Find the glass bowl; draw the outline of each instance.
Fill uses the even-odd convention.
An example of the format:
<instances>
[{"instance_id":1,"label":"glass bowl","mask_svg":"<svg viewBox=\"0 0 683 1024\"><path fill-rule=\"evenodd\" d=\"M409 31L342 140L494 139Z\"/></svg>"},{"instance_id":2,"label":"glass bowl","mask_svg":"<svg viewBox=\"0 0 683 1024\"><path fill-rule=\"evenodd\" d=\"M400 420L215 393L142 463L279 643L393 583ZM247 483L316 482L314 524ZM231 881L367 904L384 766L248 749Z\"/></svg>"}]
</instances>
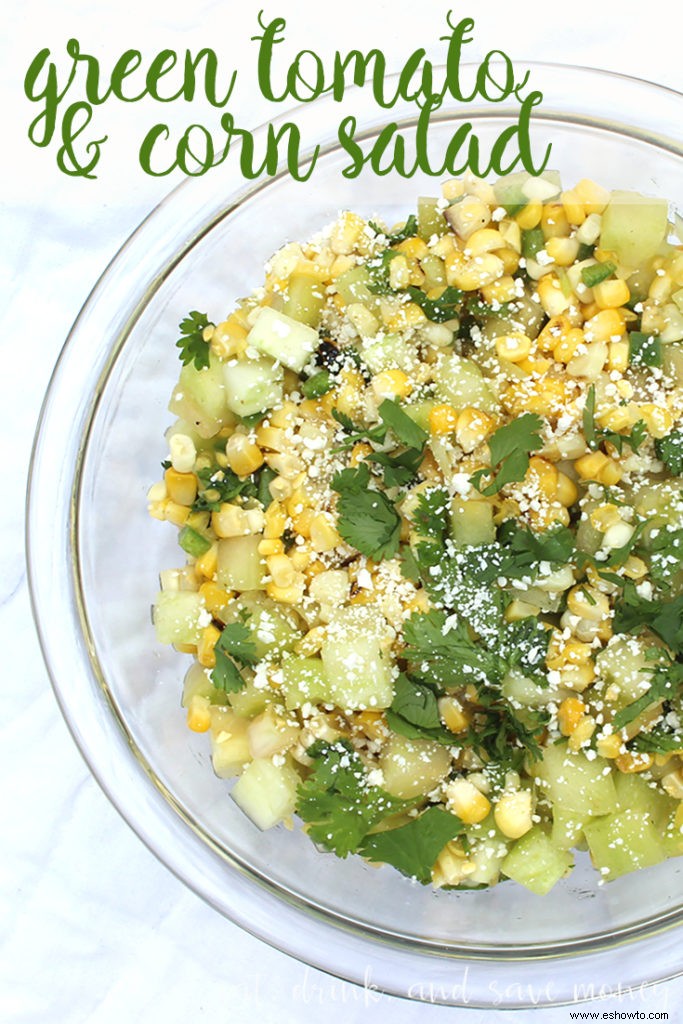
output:
<instances>
[{"instance_id":1,"label":"glass bowl","mask_svg":"<svg viewBox=\"0 0 683 1024\"><path fill-rule=\"evenodd\" d=\"M307 183L295 183L284 170L265 182L244 182L233 162L182 184L144 221L108 267L81 312L60 356L46 397L36 439L29 490L28 532L30 581L36 622L55 693L76 742L105 792L143 841L174 873L218 910L257 936L319 969L388 993L447 1004L517 1006L565 1002L673 976L682 969L677 927L683 920L682 860L673 860L601 887L584 854L573 874L542 899L510 883L477 892L436 892L412 883L392 870L318 852L299 829L259 832L229 798L229 785L212 774L207 738L189 733L178 701L186 658L157 644L149 617L159 569L181 563L173 528L147 518L145 497L166 452L167 402L180 368L174 346L178 321L192 308L219 315L261 282L263 261L286 240L307 238L345 207L393 220L414 208L416 195L436 193L435 178L364 175L352 181L339 173L348 160L334 137L342 112L328 97L295 112L306 145L321 145L316 170ZM683 190L683 96L648 83L586 69L536 64L531 80L546 96L532 123L537 147L552 141L551 166L559 168L566 184L588 175L600 183L680 200ZM464 120L472 120L485 150L516 115L506 103L444 107L433 120L429 146L440 147ZM366 147L388 119L362 90L351 98ZM408 140L414 130L417 109L405 103L390 111ZM256 131L256 145L263 145L265 127Z\"/></svg>"}]
</instances>

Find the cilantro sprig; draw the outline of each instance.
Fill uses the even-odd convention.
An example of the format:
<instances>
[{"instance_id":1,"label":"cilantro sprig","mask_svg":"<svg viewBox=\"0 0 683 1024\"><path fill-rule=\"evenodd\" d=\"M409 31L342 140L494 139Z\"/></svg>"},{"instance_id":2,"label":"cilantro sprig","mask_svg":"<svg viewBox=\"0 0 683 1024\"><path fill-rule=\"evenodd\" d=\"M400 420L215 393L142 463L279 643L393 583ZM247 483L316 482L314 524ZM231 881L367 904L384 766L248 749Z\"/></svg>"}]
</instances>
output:
<instances>
[{"instance_id":1,"label":"cilantro sprig","mask_svg":"<svg viewBox=\"0 0 683 1024\"><path fill-rule=\"evenodd\" d=\"M491 466L477 471L469 480L484 496L490 496L499 492L505 484L523 480L529 466L530 453L541 448L544 444L540 435L543 425L541 417L533 413L526 413L517 419L499 428L491 436L488 440L491 462ZM488 485L482 486L483 478L490 478Z\"/></svg>"},{"instance_id":2,"label":"cilantro sprig","mask_svg":"<svg viewBox=\"0 0 683 1024\"><path fill-rule=\"evenodd\" d=\"M399 549L401 520L393 504L381 490L370 487L371 476L367 463L362 462L358 467L342 470L333 477L331 486L339 495L337 507L338 514L337 529L344 540L361 553L377 561L394 557Z\"/></svg>"},{"instance_id":3,"label":"cilantro sprig","mask_svg":"<svg viewBox=\"0 0 683 1024\"><path fill-rule=\"evenodd\" d=\"M368 221L369 225L376 234L385 236L389 245L392 246L416 235L418 228L417 218L415 214L410 214L403 227L393 233L385 231L380 225L373 221Z\"/></svg>"},{"instance_id":4,"label":"cilantro sprig","mask_svg":"<svg viewBox=\"0 0 683 1024\"><path fill-rule=\"evenodd\" d=\"M399 827L372 834L366 837L360 847L359 852L370 861L390 864L402 873L426 885L432 881L432 869L439 855L446 845L464 830L464 824L456 815L434 805L411 821Z\"/></svg>"},{"instance_id":5,"label":"cilantro sprig","mask_svg":"<svg viewBox=\"0 0 683 1024\"><path fill-rule=\"evenodd\" d=\"M655 445L656 454L659 459L663 461L673 475L679 476L683 474L683 428L676 428L662 438L656 440Z\"/></svg>"},{"instance_id":6,"label":"cilantro sprig","mask_svg":"<svg viewBox=\"0 0 683 1024\"><path fill-rule=\"evenodd\" d=\"M206 327L211 326L207 314L196 311L192 311L180 322L179 329L181 336L176 343L176 347L180 350L179 356L184 366L193 362L196 369L200 370L209 366L210 354L210 344L204 340L203 332Z\"/></svg>"},{"instance_id":7,"label":"cilantro sprig","mask_svg":"<svg viewBox=\"0 0 683 1024\"><path fill-rule=\"evenodd\" d=\"M224 627L214 647L216 663L211 675L213 685L218 689L228 693L240 691L245 685L245 681L240 671L240 667L253 666L258 660L251 631L246 624L247 615L241 621L230 623Z\"/></svg>"}]
</instances>

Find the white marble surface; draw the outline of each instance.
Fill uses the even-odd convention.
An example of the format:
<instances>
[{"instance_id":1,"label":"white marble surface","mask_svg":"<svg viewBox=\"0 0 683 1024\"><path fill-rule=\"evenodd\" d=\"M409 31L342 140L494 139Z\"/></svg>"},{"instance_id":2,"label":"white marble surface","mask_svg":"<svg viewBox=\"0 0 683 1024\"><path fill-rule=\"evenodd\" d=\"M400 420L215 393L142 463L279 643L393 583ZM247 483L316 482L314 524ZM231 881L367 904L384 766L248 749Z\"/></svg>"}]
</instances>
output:
<instances>
[{"instance_id":1,"label":"white marble surface","mask_svg":"<svg viewBox=\"0 0 683 1024\"><path fill-rule=\"evenodd\" d=\"M26 141L26 126L35 113L21 92L24 71L37 50L46 45L62 53L65 40L75 35L106 64L129 46L151 53L165 47L212 45L239 67L244 86L235 105L246 125L255 125L269 114L265 104L247 87L252 54L247 44L260 5L180 0L88 0L28 0L5 11L0 66L4 136L0 278L3 295L0 317L3 488L0 509L0 618L3 686L0 695L0 772L3 816L0 935L0 1019L29 1024L216 1021L311 1022L322 1019L349 1024L383 1013L395 1022L443 1020L448 1014L471 1024L499 1019L497 1011L453 1010L367 994L309 969L248 936L206 906L154 859L104 798L71 741L50 690L31 620L23 556L23 497L32 436L42 397L65 334L97 277L127 235L175 182L145 177L136 167L130 142L151 122L149 105L108 106L97 114L111 139L96 182L69 179L55 169L54 148L39 150ZM658 22L662 5L645 6L626 0L577 0L571 5L494 2L457 6L458 16L473 14L477 24L472 57L500 45L517 59L542 59L609 68L681 88L681 13ZM283 0L267 5L267 13L287 16L292 36L322 52L380 43L397 61L424 39L427 47L441 32L446 4L381 0L373 5L357 0L329 7L314 0ZM636 1000L606 1000L589 1008L602 1011L668 1012L670 1021L683 1019L683 981L652 988ZM569 1021L568 1008L512 1013L512 1020ZM188 111L175 103L164 112L176 126L188 120Z\"/></svg>"}]
</instances>

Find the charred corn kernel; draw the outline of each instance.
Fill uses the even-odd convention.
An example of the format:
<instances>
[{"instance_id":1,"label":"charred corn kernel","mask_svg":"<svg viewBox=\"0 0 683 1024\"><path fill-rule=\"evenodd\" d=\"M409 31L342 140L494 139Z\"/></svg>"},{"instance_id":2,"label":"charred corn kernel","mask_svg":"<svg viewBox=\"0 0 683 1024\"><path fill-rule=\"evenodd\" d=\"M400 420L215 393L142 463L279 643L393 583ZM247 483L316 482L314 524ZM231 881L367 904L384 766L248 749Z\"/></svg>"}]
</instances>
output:
<instances>
[{"instance_id":1,"label":"charred corn kernel","mask_svg":"<svg viewBox=\"0 0 683 1024\"><path fill-rule=\"evenodd\" d=\"M539 612L539 607L519 599L513 599L507 606L504 612L504 617L507 622L516 622L531 616L538 616Z\"/></svg>"},{"instance_id":2,"label":"charred corn kernel","mask_svg":"<svg viewBox=\"0 0 683 1024\"><path fill-rule=\"evenodd\" d=\"M591 621L600 621L608 617L610 613L609 602L607 596L591 586L580 585L572 588L567 594L567 607L572 614Z\"/></svg>"},{"instance_id":3,"label":"charred corn kernel","mask_svg":"<svg viewBox=\"0 0 683 1024\"><path fill-rule=\"evenodd\" d=\"M232 593L224 589L214 582L208 581L201 584L199 592L203 599L206 608L213 618L221 619L222 613L225 607L233 597Z\"/></svg>"},{"instance_id":4,"label":"charred corn kernel","mask_svg":"<svg viewBox=\"0 0 683 1024\"><path fill-rule=\"evenodd\" d=\"M678 800L683 800L683 774L680 769L675 771L670 772L663 776L660 783L662 787L669 795Z\"/></svg>"},{"instance_id":5,"label":"charred corn kernel","mask_svg":"<svg viewBox=\"0 0 683 1024\"><path fill-rule=\"evenodd\" d=\"M644 421L651 436L658 439L663 437L671 431L674 422L672 413L666 406L649 403L639 404L639 415Z\"/></svg>"},{"instance_id":6,"label":"charred corn kernel","mask_svg":"<svg viewBox=\"0 0 683 1024\"><path fill-rule=\"evenodd\" d=\"M547 460L539 456L532 456L529 461L529 465L525 479L542 494L548 498L554 498L556 494L558 481L558 471L555 465Z\"/></svg>"},{"instance_id":7,"label":"charred corn kernel","mask_svg":"<svg viewBox=\"0 0 683 1024\"><path fill-rule=\"evenodd\" d=\"M527 358L531 351L532 344L530 338L523 334L518 332L514 332L506 335L501 335L495 339L496 351L500 359L505 359L512 362L519 362Z\"/></svg>"},{"instance_id":8,"label":"charred corn kernel","mask_svg":"<svg viewBox=\"0 0 683 1024\"><path fill-rule=\"evenodd\" d=\"M622 339L625 332L625 321L623 315L616 309L603 309L588 318L584 325L584 331L587 342L601 342L618 341Z\"/></svg>"},{"instance_id":9,"label":"charred corn kernel","mask_svg":"<svg viewBox=\"0 0 683 1024\"><path fill-rule=\"evenodd\" d=\"M562 472L558 472L555 497L565 508L569 508L575 504L578 499L578 489L574 481L568 476Z\"/></svg>"},{"instance_id":10,"label":"charred corn kernel","mask_svg":"<svg viewBox=\"0 0 683 1024\"><path fill-rule=\"evenodd\" d=\"M466 824L475 824L483 820L490 812L491 804L484 794L479 791L473 784L464 778L457 778L446 785L445 794L448 807Z\"/></svg>"},{"instance_id":11,"label":"charred corn kernel","mask_svg":"<svg viewBox=\"0 0 683 1024\"><path fill-rule=\"evenodd\" d=\"M652 767L654 760L652 754L645 752L626 751L615 758L615 765L620 772L628 774L642 772L647 770Z\"/></svg>"},{"instance_id":12,"label":"charred corn kernel","mask_svg":"<svg viewBox=\"0 0 683 1024\"><path fill-rule=\"evenodd\" d=\"M606 503L597 507L590 513L589 518L591 525L595 527L599 532L603 533L610 527L623 521L621 513L618 507L611 503Z\"/></svg>"},{"instance_id":13,"label":"charred corn kernel","mask_svg":"<svg viewBox=\"0 0 683 1024\"><path fill-rule=\"evenodd\" d=\"M365 710L360 712L355 716L354 720L366 737L376 742L386 739L388 731L384 714L379 711Z\"/></svg>"},{"instance_id":14,"label":"charred corn kernel","mask_svg":"<svg viewBox=\"0 0 683 1024\"><path fill-rule=\"evenodd\" d=\"M428 245L420 238L415 236L403 240L396 248L400 252L404 254L408 258L420 260L429 254L430 251Z\"/></svg>"},{"instance_id":15,"label":"charred corn kernel","mask_svg":"<svg viewBox=\"0 0 683 1024\"><path fill-rule=\"evenodd\" d=\"M208 731L211 725L210 700L206 697L195 693L190 700L187 710L187 724L189 729L199 733Z\"/></svg>"},{"instance_id":16,"label":"charred corn kernel","mask_svg":"<svg viewBox=\"0 0 683 1024\"><path fill-rule=\"evenodd\" d=\"M603 452L597 451L581 457L574 462L574 466L578 474L582 480L597 480L600 474L609 463L610 459Z\"/></svg>"},{"instance_id":17,"label":"charred corn kernel","mask_svg":"<svg viewBox=\"0 0 683 1024\"><path fill-rule=\"evenodd\" d=\"M548 203L543 205L541 221L541 227L546 241L551 238L560 237L567 237L570 233L570 228L565 211L562 205L558 203Z\"/></svg>"},{"instance_id":18,"label":"charred corn kernel","mask_svg":"<svg viewBox=\"0 0 683 1024\"><path fill-rule=\"evenodd\" d=\"M435 434L446 434L454 432L457 425L459 414L457 410L452 406L448 404L437 404L430 410L429 417L429 425L430 433Z\"/></svg>"},{"instance_id":19,"label":"charred corn kernel","mask_svg":"<svg viewBox=\"0 0 683 1024\"><path fill-rule=\"evenodd\" d=\"M587 216L585 208L576 190L571 189L562 193L561 200L565 215L569 223L574 226L579 226L583 224Z\"/></svg>"},{"instance_id":20,"label":"charred corn kernel","mask_svg":"<svg viewBox=\"0 0 683 1024\"><path fill-rule=\"evenodd\" d=\"M321 512L313 515L310 524L310 537L313 550L319 553L330 551L339 546L342 542L340 535L330 521L326 514Z\"/></svg>"},{"instance_id":21,"label":"charred corn kernel","mask_svg":"<svg viewBox=\"0 0 683 1024\"><path fill-rule=\"evenodd\" d=\"M568 744L569 749L576 752L589 742L597 726L595 719L589 715L582 715L569 737Z\"/></svg>"},{"instance_id":22,"label":"charred corn kernel","mask_svg":"<svg viewBox=\"0 0 683 1024\"><path fill-rule=\"evenodd\" d=\"M551 237L546 241L545 248L548 254L554 261L557 266L562 267L568 267L572 265L577 258L579 249L579 243L576 238L568 237Z\"/></svg>"},{"instance_id":23,"label":"charred corn kernel","mask_svg":"<svg viewBox=\"0 0 683 1024\"><path fill-rule=\"evenodd\" d=\"M559 669L568 664L578 665L587 663L591 659L592 649L590 645L572 638L565 640L562 633L558 631L553 631L546 658L547 667L551 669Z\"/></svg>"},{"instance_id":24,"label":"charred corn kernel","mask_svg":"<svg viewBox=\"0 0 683 1024\"><path fill-rule=\"evenodd\" d=\"M413 386L406 373L397 369L395 370L387 370L377 373L372 379L371 384L373 391L377 397L381 399L401 397L407 396L412 391Z\"/></svg>"},{"instance_id":25,"label":"charred corn kernel","mask_svg":"<svg viewBox=\"0 0 683 1024\"><path fill-rule=\"evenodd\" d=\"M267 507L264 514L264 538L269 539L274 539L281 538L287 525L287 513L285 508L280 501L273 500Z\"/></svg>"},{"instance_id":26,"label":"charred corn kernel","mask_svg":"<svg viewBox=\"0 0 683 1024\"><path fill-rule=\"evenodd\" d=\"M538 281L536 286L540 302L544 310L550 317L555 317L563 313L569 308L571 301L569 297L564 294L558 278L554 273L548 273Z\"/></svg>"},{"instance_id":27,"label":"charred corn kernel","mask_svg":"<svg viewBox=\"0 0 683 1024\"><path fill-rule=\"evenodd\" d=\"M490 284L504 275L506 271L503 261L496 254L488 252L469 260L452 274L449 283L463 291L474 291Z\"/></svg>"},{"instance_id":28,"label":"charred corn kernel","mask_svg":"<svg viewBox=\"0 0 683 1024\"><path fill-rule=\"evenodd\" d=\"M469 257L474 257L506 247L506 244L499 231L491 228L484 228L476 231L470 236L466 243L465 252Z\"/></svg>"},{"instance_id":29,"label":"charred corn kernel","mask_svg":"<svg viewBox=\"0 0 683 1024\"><path fill-rule=\"evenodd\" d=\"M210 581L215 576L217 569L217 564L218 546L215 542L205 553L197 558L194 564L195 572L200 576Z\"/></svg>"},{"instance_id":30,"label":"charred corn kernel","mask_svg":"<svg viewBox=\"0 0 683 1024\"><path fill-rule=\"evenodd\" d=\"M573 691L581 693L591 685L594 681L596 676L595 667L592 662L586 662L578 665L567 663L559 669L560 677L560 685ZM590 620L580 620L586 622Z\"/></svg>"},{"instance_id":31,"label":"charred corn kernel","mask_svg":"<svg viewBox=\"0 0 683 1024\"><path fill-rule=\"evenodd\" d=\"M235 316L231 316L226 320L216 325L211 333L210 346L213 353L221 359L227 359L239 355L247 349L246 340L248 332L245 326L241 324Z\"/></svg>"},{"instance_id":32,"label":"charred corn kernel","mask_svg":"<svg viewBox=\"0 0 683 1024\"><path fill-rule=\"evenodd\" d=\"M284 552L284 544L282 540L278 539L263 539L258 546L258 552L262 557L280 554Z\"/></svg>"},{"instance_id":33,"label":"charred corn kernel","mask_svg":"<svg viewBox=\"0 0 683 1024\"><path fill-rule=\"evenodd\" d=\"M203 629L200 639L197 645L197 659L202 666L206 668L215 668L216 660L214 649L216 643L221 634L219 629L211 623Z\"/></svg>"},{"instance_id":34,"label":"charred corn kernel","mask_svg":"<svg viewBox=\"0 0 683 1024\"><path fill-rule=\"evenodd\" d=\"M177 526L184 526L190 513L190 507L179 504L171 500L167 500L164 504L164 518L170 522Z\"/></svg>"},{"instance_id":35,"label":"charred corn kernel","mask_svg":"<svg viewBox=\"0 0 683 1024\"><path fill-rule=\"evenodd\" d=\"M517 291L515 279L510 275L506 275L487 285L481 289L483 300L490 305L496 303L504 303L514 301L517 296Z\"/></svg>"},{"instance_id":36,"label":"charred corn kernel","mask_svg":"<svg viewBox=\"0 0 683 1024\"><path fill-rule=\"evenodd\" d=\"M226 455L230 469L239 476L244 477L252 474L262 466L264 461L263 454L257 444L250 440L246 434L234 433L228 440L226 447Z\"/></svg>"},{"instance_id":37,"label":"charred corn kernel","mask_svg":"<svg viewBox=\"0 0 683 1024\"><path fill-rule=\"evenodd\" d=\"M483 411L468 407L458 414L455 430L456 440L466 453L473 451L494 429L495 421L490 415Z\"/></svg>"},{"instance_id":38,"label":"charred corn kernel","mask_svg":"<svg viewBox=\"0 0 683 1024\"><path fill-rule=\"evenodd\" d=\"M164 480L169 498L178 505L191 506L196 499L198 488L198 483L196 475L192 472L182 473L170 466L165 472L164 476Z\"/></svg>"},{"instance_id":39,"label":"charred corn kernel","mask_svg":"<svg viewBox=\"0 0 683 1024\"><path fill-rule=\"evenodd\" d=\"M648 568L645 562L636 556L630 555L627 559L622 568L622 573L628 578L634 580L642 579L648 573Z\"/></svg>"},{"instance_id":40,"label":"charred corn kernel","mask_svg":"<svg viewBox=\"0 0 683 1024\"><path fill-rule=\"evenodd\" d=\"M614 278L603 281L593 286L592 290L594 302L602 309L616 309L627 304L630 300L630 290L627 284L624 280Z\"/></svg>"},{"instance_id":41,"label":"charred corn kernel","mask_svg":"<svg viewBox=\"0 0 683 1024\"><path fill-rule=\"evenodd\" d=\"M335 255L346 255L351 253L359 240L365 228L365 221L358 215L349 211L345 211L333 226L330 238L330 248Z\"/></svg>"},{"instance_id":42,"label":"charred corn kernel","mask_svg":"<svg viewBox=\"0 0 683 1024\"><path fill-rule=\"evenodd\" d=\"M599 756L612 760L618 757L623 751L623 739L619 733L610 733L597 736L596 744L596 750Z\"/></svg>"},{"instance_id":43,"label":"charred corn kernel","mask_svg":"<svg viewBox=\"0 0 683 1024\"><path fill-rule=\"evenodd\" d=\"M520 212L515 215L515 221L519 226L521 230L530 230L538 226L541 222L543 211L543 204L537 201L528 203Z\"/></svg>"},{"instance_id":44,"label":"charred corn kernel","mask_svg":"<svg viewBox=\"0 0 683 1024\"><path fill-rule=\"evenodd\" d=\"M533 826L532 813L532 796L530 790L520 789L512 792L504 792L494 806L494 819L497 826L504 835L511 839L518 839L529 831Z\"/></svg>"},{"instance_id":45,"label":"charred corn kernel","mask_svg":"<svg viewBox=\"0 0 683 1024\"><path fill-rule=\"evenodd\" d=\"M503 264L503 272L505 276L513 275L518 270L520 262L520 252L510 245L507 248L498 250L496 254Z\"/></svg>"},{"instance_id":46,"label":"charred corn kernel","mask_svg":"<svg viewBox=\"0 0 683 1024\"><path fill-rule=\"evenodd\" d=\"M464 712L460 703L455 697L449 696L445 696L438 699L438 709L441 720L449 731L457 735L465 730L469 723L469 716Z\"/></svg>"},{"instance_id":47,"label":"charred corn kernel","mask_svg":"<svg viewBox=\"0 0 683 1024\"><path fill-rule=\"evenodd\" d=\"M326 637L326 628L323 626L316 626L310 630L296 642L295 647L296 654L306 657L310 657L314 656L319 652Z\"/></svg>"},{"instance_id":48,"label":"charred corn kernel","mask_svg":"<svg viewBox=\"0 0 683 1024\"><path fill-rule=\"evenodd\" d=\"M267 595L276 601L286 604L294 605L299 603L303 597L305 589L305 579L302 573L297 573L293 583L287 587L281 587L273 582L268 583L266 589Z\"/></svg>"},{"instance_id":49,"label":"charred corn kernel","mask_svg":"<svg viewBox=\"0 0 683 1024\"><path fill-rule=\"evenodd\" d=\"M568 335L572 329L572 325L566 314L561 314L551 318L536 339L536 344L539 351L547 353L553 353L556 347L562 339Z\"/></svg>"},{"instance_id":50,"label":"charred corn kernel","mask_svg":"<svg viewBox=\"0 0 683 1024\"><path fill-rule=\"evenodd\" d=\"M583 204L587 214L601 214L609 202L610 198L610 192L590 179L582 179L577 184L573 190Z\"/></svg>"}]
</instances>

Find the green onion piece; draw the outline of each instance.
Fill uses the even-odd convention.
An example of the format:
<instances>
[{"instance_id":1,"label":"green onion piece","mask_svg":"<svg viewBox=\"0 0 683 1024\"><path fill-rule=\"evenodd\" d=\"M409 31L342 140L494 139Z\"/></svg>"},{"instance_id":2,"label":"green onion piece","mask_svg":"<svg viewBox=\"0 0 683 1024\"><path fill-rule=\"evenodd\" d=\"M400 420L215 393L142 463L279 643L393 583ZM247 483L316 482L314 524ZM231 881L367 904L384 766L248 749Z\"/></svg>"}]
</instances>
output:
<instances>
[{"instance_id":1,"label":"green onion piece","mask_svg":"<svg viewBox=\"0 0 683 1024\"><path fill-rule=\"evenodd\" d=\"M178 538L181 548L189 555L193 557L200 557L208 551L212 544L211 540L206 537L190 526L185 526L180 531Z\"/></svg>"},{"instance_id":2,"label":"green onion piece","mask_svg":"<svg viewBox=\"0 0 683 1024\"><path fill-rule=\"evenodd\" d=\"M525 259L535 258L540 250L544 248L545 244L545 237L541 228L539 227L522 232L522 254Z\"/></svg>"},{"instance_id":3,"label":"green onion piece","mask_svg":"<svg viewBox=\"0 0 683 1024\"><path fill-rule=\"evenodd\" d=\"M586 287L591 288L605 280L613 274L616 269L616 265L610 261L605 263L599 263L582 268L581 272L581 276L583 283Z\"/></svg>"},{"instance_id":4,"label":"green onion piece","mask_svg":"<svg viewBox=\"0 0 683 1024\"><path fill-rule=\"evenodd\" d=\"M648 334L634 331L629 333L629 346L630 360L633 364L654 367L662 367L662 348L660 338L654 334Z\"/></svg>"},{"instance_id":5,"label":"green onion piece","mask_svg":"<svg viewBox=\"0 0 683 1024\"><path fill-rule=\"evenodd\" d=\"M302 393L306 399L315 399L320 397L329 392L333 385L333 381L330 373L326 370L322 370L303 382L302 387Z\"/></svg>"},{"instance_id":6,"label":"green onion piece","mask_svg":"<svg viewBox=\"0 0 683 1024\"><path fill-rule=\"evenodd\" d=\"M581 243L580 242L577 258L578 261L583 261L593 256L595 249L595 244Z\"/></svg>"}]
</instances>

